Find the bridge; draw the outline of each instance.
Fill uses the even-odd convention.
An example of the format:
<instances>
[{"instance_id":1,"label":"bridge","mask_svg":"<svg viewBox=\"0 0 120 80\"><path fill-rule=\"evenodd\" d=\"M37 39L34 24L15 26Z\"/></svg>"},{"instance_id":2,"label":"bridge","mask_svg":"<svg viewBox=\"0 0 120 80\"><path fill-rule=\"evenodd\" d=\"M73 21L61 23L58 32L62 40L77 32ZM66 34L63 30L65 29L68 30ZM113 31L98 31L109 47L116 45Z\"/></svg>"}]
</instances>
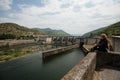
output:
<instances>
[{"instance_id":1,"label":"bridge","mask_svg":"<svg viewBox=\"0 0 120 80\"><path fill-rule=\"evenodd\" d=\"M37 44L43 44L52 45L57 44L57 45L56 49L48 50L49 51L38 52L34 54L30 55L26 57L21 58L11 61L3 63L0 63L0 80L61 80L59 79L64 80L120 80L120 74L119 70L120 66L120 52L109 52L108 54L106 53L92 52L88 53L89 47L95 43L97 43L99 39L97 38L91 38L69 37L55 38L57 37L49 37L47 40L46 37L43 41L43 38L40 39L40 38L36 40ZM116 48L120 41L118 37L113 37L115 51L119 51L118 47L116 50ZM58 47L58 46L62 44L62 47ZM83 41L85 44L82 46ZM48 41L48 43L46 42L45 41ZM79 47L80 45L81 49Z\"/></svg>"}]
</instances>

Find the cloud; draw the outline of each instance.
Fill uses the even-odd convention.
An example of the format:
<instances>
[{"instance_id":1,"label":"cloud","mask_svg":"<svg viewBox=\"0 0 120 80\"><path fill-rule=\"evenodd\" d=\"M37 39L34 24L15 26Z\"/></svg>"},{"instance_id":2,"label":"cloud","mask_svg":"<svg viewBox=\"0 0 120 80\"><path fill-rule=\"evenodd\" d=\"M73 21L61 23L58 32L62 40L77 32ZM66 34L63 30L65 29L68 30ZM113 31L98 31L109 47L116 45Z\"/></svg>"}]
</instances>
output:
<instances>
[{"instance_id":1,"label":"cloud","mask_svg":"<svg viewBox=\"0 0 120 80\"><path fill-rule=\"evenodd\" d=\"M106 26L115 22L120 21L120 12L119 7L120 9L120 4L113 0L42 0L44 4L45 5L40 7L40 6L24 4L18 4L20 11L15 13L9 13L8 16L10 17L7 17L1 18L1 22L15 22L22 25L30 27L30 28L35 27L44 28L49 27L55 29L62 29L69 33L74 34L82 34L89 31L102 27Z\"/></svg>"},{"instance_id":2,"label":"cloud","mask_svg":"<svg viewBox=\"0 0 120 80\"><path fill-rule=\"evenodd\" d=\"M0 10L7 10L11 9L11 6L9 5L11 5L13 0L0 0Z\"/></svg>"}]
</instances>

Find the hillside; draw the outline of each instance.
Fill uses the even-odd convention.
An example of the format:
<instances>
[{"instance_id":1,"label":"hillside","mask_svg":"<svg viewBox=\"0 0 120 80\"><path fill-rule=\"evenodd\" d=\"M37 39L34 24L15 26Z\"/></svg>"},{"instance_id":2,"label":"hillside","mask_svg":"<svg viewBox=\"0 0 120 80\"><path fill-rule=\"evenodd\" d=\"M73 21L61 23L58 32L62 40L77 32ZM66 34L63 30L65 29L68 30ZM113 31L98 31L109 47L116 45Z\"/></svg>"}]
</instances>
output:
<instances>
[{"instance_id":1,"label":"hillside","mask_svg":"<svg viewBox=\"0 0 120 80\"><path fill-rule=\"evenodd\" d=\"M46 35L61 36L69 36L69 34L61 30L53 30L49 28L43 29L35 28L33 29L27 28L23 26L17 25L19 24L11 23L1 23L0 26L0 39L13 39L18 38L16 39L25 38L32 38L34 36L42 35Z\"/></svg>"},{"instance_id":2,"label":"hillside","mask_svg":"<svg viewBox=\"0 0 120 80\"><path fill-rule=\"evenodd\" d=\"M1 23L0 26L0 38L3 38L4 40L4 37L7 37L8 39L12 37L13 38L17 38L29 36L38 35L43 35L45 34L39 31L30 29L19 25L14 23Z\"/></svg>"},{"instance_id":3,"label":"hillside","mask_svg":"<svg viewBox=\"0 0 120 80\"><path fill-rule=\"evenodd\" d=\"M104 33L108 35L120 35L120 22L118 22L116 23L106 27L100 28L96 30L92 31L89 32L84 34L83 36L90 37L92 37L96 35L101 35L99 34Z\"/></svg>"},{"instance_id":4,"label":"hillside","mask_svg":"<svg viewBox=\"0 0 120 80\"><path fill-rule=\"evenodd\" d=\"M39 30L41 32L45 33L50 36L69 36L71 35L67 33L62 30L53 30L49 28L42 29L36 28L32 28L35 30Z\"/></svg>"}]
</instances>

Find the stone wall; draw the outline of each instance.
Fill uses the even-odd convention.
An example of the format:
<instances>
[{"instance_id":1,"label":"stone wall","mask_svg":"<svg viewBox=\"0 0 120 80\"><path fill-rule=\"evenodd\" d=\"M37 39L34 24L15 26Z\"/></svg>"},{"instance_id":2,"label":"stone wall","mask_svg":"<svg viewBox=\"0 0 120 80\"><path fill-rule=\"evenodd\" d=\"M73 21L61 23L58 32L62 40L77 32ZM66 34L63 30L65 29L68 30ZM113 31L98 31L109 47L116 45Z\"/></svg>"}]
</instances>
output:
<instances>
[{"instance_id":1,"label":"stone wall","mask_svg":"<svg viewBox=\"0 0 120 80\"><path fill-rule=\"evenodd\" d=\"M71 70L60 80L91 80L92 79L96 64L96 53L92 52L94 53L90 53L81 61L79 62L81 63L79 63Z\"/></svg>"},{"instance_id":2,"label":"stone wall","mask_svg":"<svg viewBox=\"0 0 120 80\"><path fill-rule=\"evenodd\" d=\"M112 39L114 51L120 52L120 36L113 36Z\"/></svg>"},{"instance_id":3,"label":"stone wall","mask_svg":"<svg viewBox=\"0 0 120 80\"><path fill-rule=\"evenodd\" d=\"M78 45L70 45L72 46L68 46L55 49L44 51L42 53L43 60L44 59L47 57L57 54L63 54L61 53L69 50L70 50L74 48L78 48L80 46Z\"/></svg>"},{"instance_id":4,"label":"stone wall","mask_svg":"<svg viewBox=\"0 0 120 80\"><path fill-rule=\"evenodd\" d=\"M92 80L95 69L105 65L108 65L113 67L118 68L120 69L120 52L111 52L107 53L99 52L89 52L88 54L88 49L83 46L81 49L86 53L86 57L81 60L80 63L79 63L68 72L61 80Z\"/></svg>"},{"instance_id":5,"label":"stone wall","mask_svg":"<svg viewBox=\"0 0 120 80\"><path fill-rule=\"evenodd\" d=\"M120 68L120 52L115 53L115 52L104 53L102 52L97 52L97 64L96 62L98 68L99 67L105 65L114 66L112 67Z\"/></svg>"}]
</instances>

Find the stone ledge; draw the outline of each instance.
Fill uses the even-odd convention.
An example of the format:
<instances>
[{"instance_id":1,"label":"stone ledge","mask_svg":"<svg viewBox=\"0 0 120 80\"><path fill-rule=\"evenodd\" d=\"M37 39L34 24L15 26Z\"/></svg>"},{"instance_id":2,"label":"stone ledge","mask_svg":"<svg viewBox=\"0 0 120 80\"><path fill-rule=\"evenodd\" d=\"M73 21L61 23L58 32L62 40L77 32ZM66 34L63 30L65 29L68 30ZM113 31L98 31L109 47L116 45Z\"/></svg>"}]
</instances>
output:
<instances>
[{"instance_id":1,"label":"stone ledge","mask_svg":"<svg viewBox=\"0 0 120 80\"><path fill-rule=\"evenodd\" d=\"M80 60L80 64L79 62L73 69L72 67L72 71L71 69L61 80L91 80L93 76L94 71L96 66L96 53L89 53L81 62Z\"/></svg>"},{"instance_id":2,"label":"stone ledge","mask_svg":"<svg viewBox=\"0 0 120 80\"><path fill-rule=\"evenodd\" d=\"M43 59L45 59L47 57L60 53L70 50L74 48L78 48L80 46L78 45L70 45L72 46L68 46L59 48L46 51L43 51L42 54Z\"/></svg>"}]
</instances>

